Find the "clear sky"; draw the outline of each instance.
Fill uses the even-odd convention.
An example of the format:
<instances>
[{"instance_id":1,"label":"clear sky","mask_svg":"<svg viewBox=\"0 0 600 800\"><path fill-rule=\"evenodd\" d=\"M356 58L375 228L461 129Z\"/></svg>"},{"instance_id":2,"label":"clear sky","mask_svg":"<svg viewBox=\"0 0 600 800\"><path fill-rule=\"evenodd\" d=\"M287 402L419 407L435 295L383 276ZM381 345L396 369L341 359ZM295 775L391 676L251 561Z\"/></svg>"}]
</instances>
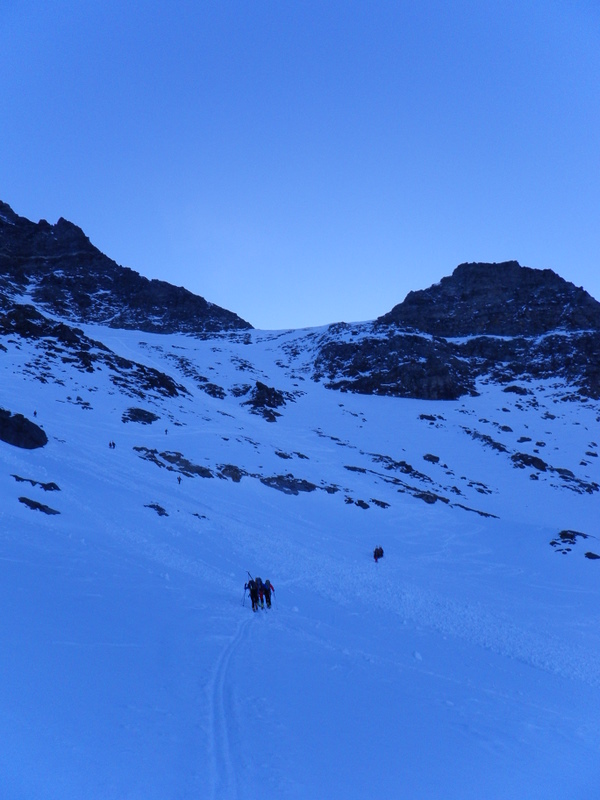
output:
<instances>
[{"instance_id":1,"label":"clear sky","mask_svg":"<svg viewBox=\"0 0 600 800\"><path fill-rule=\"evenodd\" d=\"M600 8L596 0L481 0L345 1L311 0L138 0L0 0L0 197L22 216L56 222L61 215L82 227L93 243L120 264L187 288L236 313L259 328L283 328L372 319L387 311L410 291L434 284L461 262L517 259L522 265L551 269L600 298Z\"/></svg>"}]
</instances>

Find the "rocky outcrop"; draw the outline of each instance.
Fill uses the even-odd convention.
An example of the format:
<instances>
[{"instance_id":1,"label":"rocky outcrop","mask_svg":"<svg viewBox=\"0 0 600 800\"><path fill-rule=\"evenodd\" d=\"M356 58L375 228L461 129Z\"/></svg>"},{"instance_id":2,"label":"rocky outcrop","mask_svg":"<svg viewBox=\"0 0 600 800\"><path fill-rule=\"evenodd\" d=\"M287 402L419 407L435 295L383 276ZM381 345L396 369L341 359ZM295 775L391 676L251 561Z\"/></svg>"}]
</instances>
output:
<instances>
[{"instance_id":1,"label":"rocky outcrop","mask_svg":"<svg viewBox=\"0 0 600 800\"><path fill-rule=\"evenodd\" d=\"M164 281L150 280L130 269L119 266L94 246L80 228L61 217L54 226L43 220L37 224L17 215L7 204L0 202L0 300L6 309L6 300L27 295L41 310L78 323L100 323L116 328L134 329L148 332L204 334L210 332L248 329L252 326L233 313L213 304L181 287L176 287Z\"/></svg>"},{"instance_id":2,"label":"rocky outcrop","mask_svg":"<svg viewBox=\"0 0 600 800\"><path fill-rule=\"evenodd\" d=\"M315 371L314 376L317 380L324 378L329 388L366 394L387 395L425 399L452 400L466 394L475 394L474 382L475 378L467 363L460 359L457 349L443 340L435 342L428 338L415 335L400 335L392 332L388 339L369 335L355 342L334 340L324 342L314 363Z\"/></svg>"},{"instance_id":3,"label":"rocky outcrop","mask_svg":"<svg viewBox=\"0 0 600 800\"><path fill-rule=\"evenodd\" d=\"M122 422L126 423L129 422L135 422L147 425L152 423L160 419L160 417L152 412L142 408L130 407L122 414Z\"/></svg>"},{"instance_id":4,"label":"rocky outcrop","mask_svg":"<svg viewBox=\"0 0 600 800\"><path fill-rule=\"evenodd\" d=\"M47 505L40 502L23 496L18 498L19 502L20 502L32 510L36 510L49 515L57 515L61 513Z\"/></svg>"},{"instance_id":5,"label":"rocky outcrop","mask_svg":"<svg viewBox=\"0 0 600 800\"><path fill-rule=\"evenodd\" d=\"M0 440L8 444L25 449L36 449L45 446L48 441L48 437L43 429L21 414L13 414L9 411L4 409L0 409Z\"/></svg>"},{"instance_id":6,"label":"rocky outcrop","mask_svg":"<svg viewBox=\"0 0 600 800\"><path fill-rule=\"evenodd\" d=\"M540 270L520 266L516 260L500 263L467 263L459 265L452 274L426 290L410 292L404 301L378 320L385 325L390 323L443 337L458 337L480 335L518 336L534 336L557 330L576 331L591 330L600 331L600 304L581 288L576 287L548 269Z\"/></svg>"},{"instance_id":7,"label":"rocky outcrop","mask_svg":"<svg viewBox=\"0 0 600 800\"><path fill-rule=\"evenodd\" d=\"M270 387L259 381L256 381L249 400L245 401L242 405L250 406L251 413L262 415L268 422L275 422L277 418L282 415L274 409L285 406L287 400L293 399L288 393L280 391L273 387Z\"/></svg>"},{"instance_id":8,"label":"rocky outcrop","mask_svg":"<svg viewBox=\"0 0 600 800\"><path fill-rule=\"evenodd\" d=\"M368 394L384 394L403 397L452 400L467 394L476 394L477 380L484 379L504 384L522 381L562 378L578 395L600 399L600 304L587 293L548 270L533 270L513 261L500 264L462 264L450 276L426 290L410 293L404 301L375 322L357 326L333 325L321 340L314 362L314 379L325 381L329 388Z\"/></svg>"}]
</instances>

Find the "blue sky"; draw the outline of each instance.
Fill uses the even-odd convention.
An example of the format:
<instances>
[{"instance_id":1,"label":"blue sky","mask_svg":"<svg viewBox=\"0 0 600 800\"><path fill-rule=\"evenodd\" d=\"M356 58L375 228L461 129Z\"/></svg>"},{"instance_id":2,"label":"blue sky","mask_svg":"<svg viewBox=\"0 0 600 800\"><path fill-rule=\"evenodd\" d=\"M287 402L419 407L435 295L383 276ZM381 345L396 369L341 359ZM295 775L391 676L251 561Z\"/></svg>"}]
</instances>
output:
<instances>
[{"instance_id":1,"label":"blue sky","mask_svg":"<svg viewBox=\"0 0 600 800\"><path fill-rule=\"evenodd\" d=\"M205 1L160 3L0 0L0 142L0 197L23 216L55 222L61 215L81 226L95 244L117 262L147 275L182 285L265 329L371 319L387 311L410 291L435 283L462 261L518 259L522 265L552 269L600 299L600 136L600 9L586 0L499 2L326 2Z\"/></svg>"}]
</instances>

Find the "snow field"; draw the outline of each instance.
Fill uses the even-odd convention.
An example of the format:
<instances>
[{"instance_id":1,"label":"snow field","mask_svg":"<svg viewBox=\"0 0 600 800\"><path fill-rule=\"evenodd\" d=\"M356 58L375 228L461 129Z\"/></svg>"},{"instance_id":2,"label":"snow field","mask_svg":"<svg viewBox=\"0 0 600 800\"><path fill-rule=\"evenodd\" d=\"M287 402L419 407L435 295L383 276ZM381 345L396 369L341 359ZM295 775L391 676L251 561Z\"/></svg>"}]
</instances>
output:
<instances>
[{"instance_id":1,"label":"snow field","mask_svg":"<svg viewBox=\"0 0 600 800\"><path fill-rule=\"evenodd\" d=\"M546 443L542 457L589 480L599 480L597 461L578 465L594 436L594 409L545 401L542 410L517 408L517 398L485 386L480 397L447 404L338 394L297 378L298 364L286 367L278 345L299 336L252 333L253 345L99 330L93 334L121 355L172 373L192 394L174 399L124 397L103 373L63 373L65 385L35 382L18 371L33 357L24 350L2 355L2 406L31 417L34 407L51 440L41 451L23 451L0 442L2 640L5 644L0 695L3 742L0 793L5 798L91 799L242 798L257 789L282 798L332 797L485 800L593 800L597 795L600 732L596 712L600 679L597 564L582 557L597 541L578 542L566 557L548 545L563 527L597 535L597 495L575 493L544 474L535 482L501 453L464 434L463 426L487 433L514 451L521 434ZM276 424L250 414L231 393L222 401L200 392L164 355L170 351L189 357L203 374L226 389L257 378L284 391L306 391L286 406ZM287 495L249 475L233 480L182 476L141 458L134 447L176 452L209 470L227 462L263 476L287 474L340 489ZM384 478L416 479L373 461L373 453L405 461L440 487L458 486L464 495L448 497L497 518L415 498ZM248 570L275 585L273 609L252 614L242 593ZM161 416L152 426L120 422L130 406L144 407ZM21 494L47 504L61 513L50 517L18 503ZM59 484L60 493L15 481L14 476ZM256 376L235 367L242 358L254 365ZM371 557L376 543L386 550L379 565ZM91 410L66 401L67 396L90 401ZM368 510L346 502L346 496L368 502ZM437 465L422 459L427 452L441 457ZM474 481L484 483L491 493L477 492ZM444 417L431 425L421 414ZM540 419L552 407L556 419Z\"/></svg>"}]
</instances>

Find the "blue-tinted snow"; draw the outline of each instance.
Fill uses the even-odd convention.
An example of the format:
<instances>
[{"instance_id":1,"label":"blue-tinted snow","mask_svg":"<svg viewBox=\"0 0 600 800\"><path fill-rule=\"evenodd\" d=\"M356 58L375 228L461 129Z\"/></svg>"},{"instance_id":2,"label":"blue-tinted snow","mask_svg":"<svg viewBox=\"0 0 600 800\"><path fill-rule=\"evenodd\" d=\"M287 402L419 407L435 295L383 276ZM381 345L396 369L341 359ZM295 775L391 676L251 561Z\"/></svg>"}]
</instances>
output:
<instances>
[{"instance_id":1,"label":"blue-tinted snow","mask_svg":"<svg viewBox=\"0 0 600 800\"><path fill-rule=\"evenodd\" d=\"M89 327L85 332L123 356L168 372L191 393L173 399L124 397L103 370L84 374L58 362L51 369L63 383L35 381L27 365L35 356L21 339L0 354L0 405L43 424L50 441L42 450L24 451L0 442L0 625L2 648L0 691L0 796L9 800L168 800L245 798L258 793L280 798L391 798L461 800L590 800L598 796L600 729L599 563L584 558L586 550L600 551L598 539L578 540L565 556L548 544L564 528L598 536L598 493L580 494L552 474L514 468L509 453L536 447L552 466L571 469L582 481L600 482L599 460L584 455L598 439L598 403L558 403L561 386L533 384L540 408L490 385L480 385L481 396L447 403L339 394L311 381L305 345L327 330L267 334L257 331L203 341ZM275 424L253 415L229 389L258 379L294 395ZM430 505L385 481L386 476L412 480L374 460L377 455L408 463L438 487L456 486L462 493ZM223 463L266 476L290 473L320 487L311 493L282 494L248 474L238 483L215 476ZM184 477L141 458L134 446L179 453L214 472L214 478ZM275 587L273 610L252 613L242 593L248 570L272 581ZM172 354L190 359L201 374L227 391L224 401L210 397L179 371ZM161 417L151 425L120 421L125 409L140 406ZM53 517L30 509L17 500L23 494L61 512ZM506 446L508 454L485 446L464 428L488 435ZM13 476L59 485L57 493L14 480ZM375 565L371 550L380 543L386 556ZM368 510L344 501L366 500ZM339 486L332 495L321 486Z\"/></svg>"}]
</instances>

